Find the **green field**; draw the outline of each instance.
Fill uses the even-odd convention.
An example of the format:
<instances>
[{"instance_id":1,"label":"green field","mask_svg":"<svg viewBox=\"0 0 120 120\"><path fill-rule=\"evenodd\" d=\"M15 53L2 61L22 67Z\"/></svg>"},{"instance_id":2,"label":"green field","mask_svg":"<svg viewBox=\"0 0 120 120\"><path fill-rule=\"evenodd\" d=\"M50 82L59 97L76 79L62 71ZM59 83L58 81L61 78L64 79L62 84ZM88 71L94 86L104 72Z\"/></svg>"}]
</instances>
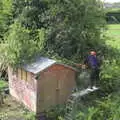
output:
<instances>
[{"instance_id":1,"label":"green field","mask_svg":"<svg viewBox=\"0 0 120 120\"><path fill-rule=\"evenodd\" d=\"M112 24L108 25L108 28L111 29L120 29L120 24Z\"/></svg>"},{"instance_id":2,"label":"green field","mask_svg":"<svg viewBox=\"0 0 120 120\"><path fill-rule=\"evenodd\" d=\"M112 25L108 25L108 30L106 34L108 36L108 40L106 40L106 44L114 48L119 49L120 49L120 24L114 24Z\"/></svg>"}]
</instances>

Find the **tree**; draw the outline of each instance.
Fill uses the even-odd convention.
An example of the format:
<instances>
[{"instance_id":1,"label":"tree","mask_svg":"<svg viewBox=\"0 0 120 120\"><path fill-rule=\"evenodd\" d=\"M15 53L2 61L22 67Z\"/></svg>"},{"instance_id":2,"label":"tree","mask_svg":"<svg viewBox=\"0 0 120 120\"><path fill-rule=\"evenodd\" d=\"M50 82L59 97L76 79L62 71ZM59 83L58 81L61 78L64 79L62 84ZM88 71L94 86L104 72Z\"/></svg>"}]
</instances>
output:
<instances>
[{"instance_id":1,"label":"tree","mask_svg":"<svg viewBox=\"0 0 120 120\"><path fill-rule=\"evenodd\" d=\"M100 1L98 0L43 0L25 0L21 1L17 0L13 0L13 9L14 7L13 20L14 22L10 29L7 33L5 37L4 43L6 44L7 48L5 48L5 50L7 54L5 59L9 61L9 63L17 63L14 61L21 61L30 59L29 57L36 53L40 54L41 52L48 53L52 56L56 55L70 60L78 60L83 57L83 54L88 50L93 48L94 49L98 48L101 44L102 42L100 38L101 32L102 32L101 28L104 28L104 14L103 7ZM37 31L42 31L42 40L39 36L39 32ZM41 49L39 49L38 44L40 41L40 45L42 44ZM33 46L33 50L29 48ZM24 45L26 45L25 49Z\"/></svg>"},{"instance_id":2,"label":"tree","mask_svg":"<svg viewBox=\"0 0 120 120\"><path fill-rule=\"evenodd\" d=\"M6 63L4 64L9 64L16 65L14 64L20 65L25 63L27 59L27 62L35 55L40 52L44 45L43 46L44 42L44 29L40 29L39 31L39 29L33 32L34 31L26 29L17 21L12 25L11 25L9 30L4 38L5 40L6 41L2 44L1 45L1 55L0 57L2 62Z\"/></svg>"},{"instance_id":3,"label":"tree","mask_svg":"<svg viewBox=\"0 0 120 120\"><path fill-rule=\"evenodd\" d=\"M64 57L68 59L71 59L75 57L73 56L77 56L77 58L79 58L78 56L84 56L84 53L88 50L92 48L95 49L100 45L102 41L100 41L101 29L104 25L104 13L103 8L100 2L101 1L91 0L75 0L69 1L62 0L64 1L58 1L52 0L48 3L52 3L48 6L50 6L50 9L46 12L50 13L50 19L48 23L50 23L49 27L49 31L47 43L47 47L45 47L49 50L52 50L58 54L60 55L58 56ZM45 16L46 20L48 17L46 18L46 14Z\"/></svg>"},{"instance_id":4,"label":"tree","mask_svg":"<svg viewBox=\"0 0 120 120\"><path fill-rule=\"evenodd\" d=\"M3 39L4 34L8 29L8 28L12 21L11 22L12 18L12 9L13 11L12 4L12 0L4 0L0 1L0 40Z\"/></svg>"}]
</instances>

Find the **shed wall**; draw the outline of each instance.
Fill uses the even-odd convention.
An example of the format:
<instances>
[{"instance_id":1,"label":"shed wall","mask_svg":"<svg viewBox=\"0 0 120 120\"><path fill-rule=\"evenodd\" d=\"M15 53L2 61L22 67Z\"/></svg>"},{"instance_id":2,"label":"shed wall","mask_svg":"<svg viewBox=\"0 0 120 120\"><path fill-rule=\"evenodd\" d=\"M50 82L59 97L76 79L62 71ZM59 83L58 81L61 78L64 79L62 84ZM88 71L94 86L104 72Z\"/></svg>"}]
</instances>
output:
<instances>
[{"instance_id":1,"label":"shed wall","mask_svg":"<svg viewBox=\"0 0 120 120\"><path fill-rule=\"evenodd\" d=\"M19 101L23 103L31 110L35 112L36 112L36 106L37 100L36 96L37 90L36 80L34 79L34 75L31 73L23 71L25 70L18 69L15 73L11 67L9 67L8 70L9 84L10 94L14 97Z\"/></svg>"},{"instance_id":2,"label":"shed wall","mask_svg":"<svg viewBox=\"0 0 120 120\"><path fill-rule=\"evenodd\" d=\"M38 96L37 108L37 112L40 112L44 110L53 105L62 104L66 101L69 95L71 94L72 90L76 85L75 79L76 77L76 72L70 68L64 66L62 65L56 64L52 66L40 73L40 78L41 79L37 80L38 90L37 96Z\"/></svg>"}]
</instances>

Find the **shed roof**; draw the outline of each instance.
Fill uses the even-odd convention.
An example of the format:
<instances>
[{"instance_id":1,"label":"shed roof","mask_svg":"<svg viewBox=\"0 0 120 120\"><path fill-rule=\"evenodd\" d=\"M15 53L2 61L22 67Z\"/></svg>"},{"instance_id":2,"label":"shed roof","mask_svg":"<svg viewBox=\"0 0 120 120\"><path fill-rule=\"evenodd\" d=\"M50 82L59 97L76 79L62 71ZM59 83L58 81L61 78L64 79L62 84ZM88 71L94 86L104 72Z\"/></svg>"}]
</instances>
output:
<instances>
[{"instance_id":1,"label":"shed roof","mask_svg":"<svg viewBox=\"0 0 120 120\"><path fill-rule=\"evenodd\" d=\"M40 57L36 59L33 63L25 65L23 67L25 70L33 73L36 74L39 72L40 72L45 69L49 67L55 63L57 62L54 60L43 57Z\"/></svg>"},{"instance_id":2,"label":"shed roof","mask_svg":"<svg viewBox=\"0 0 120 120\"><path fill-rule=\"evenodd\" d=\"M54 60L44 57L40 57L36 59L33 63L29 64L23 66L22 68L29 72L36 74L40 72L53 65L54 64L59 64L61 63L58 63ZM76 69L72 67L67 65L62 64L60 64L71 69L75 71L76 71Z\"/></svg>"}]
</instances>

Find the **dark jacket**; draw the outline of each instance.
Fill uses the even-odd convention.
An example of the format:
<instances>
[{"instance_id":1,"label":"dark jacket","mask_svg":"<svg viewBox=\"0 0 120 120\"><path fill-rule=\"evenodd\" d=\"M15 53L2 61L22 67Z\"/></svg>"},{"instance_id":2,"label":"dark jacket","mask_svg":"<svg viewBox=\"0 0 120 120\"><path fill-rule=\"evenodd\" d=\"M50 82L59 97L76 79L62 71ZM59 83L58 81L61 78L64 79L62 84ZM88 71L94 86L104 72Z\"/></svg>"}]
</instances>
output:
<instances>
[{"instance_id":1,"label":"dark jacket","mask_svg":"<svg viewBox=\"0 0 120 120\"><path fill-rule=\"evenodd\" d=\"M84 64L85 64L91 69L98 69L100 66L100 62L97 57L93 55L90 55L85 59Z\"/></svg>"}]
</instances>

